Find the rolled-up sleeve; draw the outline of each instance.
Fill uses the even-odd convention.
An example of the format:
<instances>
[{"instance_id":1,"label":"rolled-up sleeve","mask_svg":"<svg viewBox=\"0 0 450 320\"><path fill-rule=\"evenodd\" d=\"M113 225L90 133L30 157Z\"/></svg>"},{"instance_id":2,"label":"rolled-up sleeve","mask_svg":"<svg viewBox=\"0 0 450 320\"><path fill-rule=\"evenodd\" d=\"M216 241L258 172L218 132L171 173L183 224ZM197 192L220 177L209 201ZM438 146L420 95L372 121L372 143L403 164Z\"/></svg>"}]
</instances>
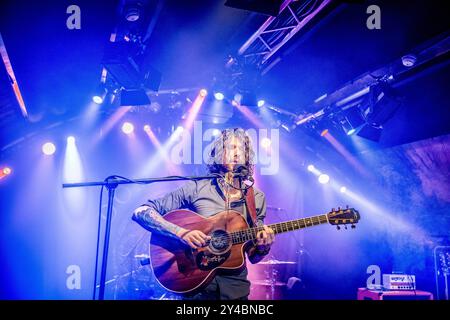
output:
<instances>
[{"instance_id":1,"label":"rolled-up sleeve","mask_svg":"<svg viewBox=\"0 0 450 320\"><path fill-rule=\"evenodd\" d=\"M189 181L179 188L155 200L149 199L144 205L148 206L152 208L162 215L164 215L170 211L182 208L188 208L191 206L192 202L195 197L197 188L197 183L194 181Z\"/></svg>"}]
</instances>

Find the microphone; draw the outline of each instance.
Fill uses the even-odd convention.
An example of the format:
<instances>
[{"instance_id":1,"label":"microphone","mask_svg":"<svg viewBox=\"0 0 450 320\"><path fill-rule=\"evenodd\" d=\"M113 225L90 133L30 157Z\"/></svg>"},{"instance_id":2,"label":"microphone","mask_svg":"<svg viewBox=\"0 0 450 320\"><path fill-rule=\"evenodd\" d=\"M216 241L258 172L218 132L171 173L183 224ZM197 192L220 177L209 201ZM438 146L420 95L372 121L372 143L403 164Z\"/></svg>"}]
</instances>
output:
<instances>
[{"instance_id":1,"label":"microphone","mask_svg":"<svg viewBox=\"0 0 450 320\"><path fill-rule=\"evenodd\" d=\"M240 177L247 178L249 174L249 172L247 166L241 164L237 166L233 171L235 177Z\"/></svg>"},{"instance_id":2,"label":"microphone","mask_svg":"<svg viewBox=\"0 0 450 320\"><path fill-rule=\"evenodd\" d=\"M249 171L247 166L240 164L241 165L237 165L233 172L234 173L234 177L239 177L245 185L249 186L253 185L254 181L254 179L253 177L249 175Z\"/></svg>"}]
</instances>

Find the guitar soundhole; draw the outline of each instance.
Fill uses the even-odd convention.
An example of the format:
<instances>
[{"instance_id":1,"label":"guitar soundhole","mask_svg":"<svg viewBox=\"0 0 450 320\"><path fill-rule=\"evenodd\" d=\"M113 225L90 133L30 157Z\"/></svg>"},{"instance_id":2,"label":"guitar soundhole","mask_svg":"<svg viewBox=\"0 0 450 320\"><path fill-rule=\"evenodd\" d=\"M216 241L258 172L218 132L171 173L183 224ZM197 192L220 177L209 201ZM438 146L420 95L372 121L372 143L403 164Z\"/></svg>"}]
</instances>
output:
<instances>
[{"instance_id":1,"label":"guitar soundhole","mask_svg":"<svg viewBox=\"0 0 450 320\"><path fill-rule=\"evenodd\" d=\"M221 253L226 251L230 248L232 244L230 235L224 230L214 230L211 235L211 239L209 244L209 248L212 252L217 253Z\"/></svg>"}]
</instances>

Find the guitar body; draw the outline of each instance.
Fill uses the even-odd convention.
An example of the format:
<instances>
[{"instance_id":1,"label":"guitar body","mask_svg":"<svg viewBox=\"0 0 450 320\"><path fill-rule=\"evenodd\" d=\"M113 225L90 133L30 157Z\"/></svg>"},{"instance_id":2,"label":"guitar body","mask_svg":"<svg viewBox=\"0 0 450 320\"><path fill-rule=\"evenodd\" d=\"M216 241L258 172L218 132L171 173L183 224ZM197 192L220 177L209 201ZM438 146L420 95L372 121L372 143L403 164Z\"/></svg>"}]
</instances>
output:
<instances>
[{"instance_id":1,"label":"guitar body","mask_svg":"<svg viewBox=\"0 0 450 320\"><path fill-rule=\"evenodd\" d=\"M247 229L248 225L239 212L231 210L221 212L213 216L206 218L190 210L176 210L165 214L164 219L189 230L199 230L207 235L211 235L212 239L207 246L194 250L180 240L157 234L152 234L151 239L150 252L151 264L155 276L161 285L170 291L178 293L187 293L195 291L207 285L215 275L218 270L236 270L245 267L245 251L250 242L232 244L229 236L229 232Z\"/></svg>"}]
</instances>

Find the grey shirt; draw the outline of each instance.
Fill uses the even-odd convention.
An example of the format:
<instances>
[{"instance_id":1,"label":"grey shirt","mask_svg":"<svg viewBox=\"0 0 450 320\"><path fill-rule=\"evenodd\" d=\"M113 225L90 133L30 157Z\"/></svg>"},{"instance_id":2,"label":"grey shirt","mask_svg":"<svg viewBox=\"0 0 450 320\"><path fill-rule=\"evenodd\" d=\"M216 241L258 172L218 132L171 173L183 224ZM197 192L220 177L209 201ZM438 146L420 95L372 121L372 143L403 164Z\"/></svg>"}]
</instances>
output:
<instances>
[{"instance_id":1,"label":"grey shirt","mask_svg":"<svg viewBox=\"0 0 450 320\"><path fill-rule=\"evenodd\" d=\"M212 216L222 211L226 210L226 203L224 193L220 184L215 180L209 180L189 181L181 187L156 200L148 200L147 205L153 208L162 215L166 214L170 211L183 208L192 210L201 215L207 217ZM226 299L236 299L249 295L250 283L247 279L247 269L246 268L233 274L222 274L218 272L211 285L219 290L221 298ZM256 213L257 215L257 224L262 227L266 212L266 204L264 192L254 187ZM251 227L251 217L247 212L244 198L230 203L230 209L240 212Z\"/></svg>"}]
</instances>

